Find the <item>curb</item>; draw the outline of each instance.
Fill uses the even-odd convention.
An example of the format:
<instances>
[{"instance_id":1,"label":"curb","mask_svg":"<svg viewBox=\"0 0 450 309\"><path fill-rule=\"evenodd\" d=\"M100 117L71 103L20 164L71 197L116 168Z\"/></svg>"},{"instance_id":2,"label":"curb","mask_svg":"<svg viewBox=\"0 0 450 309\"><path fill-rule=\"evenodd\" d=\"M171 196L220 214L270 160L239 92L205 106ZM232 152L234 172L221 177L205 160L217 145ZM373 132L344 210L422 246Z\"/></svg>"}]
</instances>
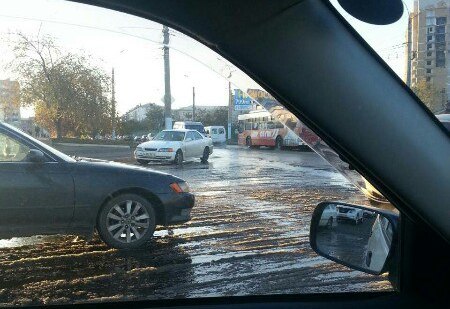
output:
<instances>
[{"instance_id":1,"label":"curb","mask_svg":"<svg viewBox=\"0 0 450 309\"><path fill-rule=\"evenodd\" d=\"M126 148L130 149L132 148L128 145L113 145L95 144L81 144L63 143L53 143L52 146L56 146L58 145L62 146L79 147L97 147L116 148Z\"/></svg>"}]
</instances>

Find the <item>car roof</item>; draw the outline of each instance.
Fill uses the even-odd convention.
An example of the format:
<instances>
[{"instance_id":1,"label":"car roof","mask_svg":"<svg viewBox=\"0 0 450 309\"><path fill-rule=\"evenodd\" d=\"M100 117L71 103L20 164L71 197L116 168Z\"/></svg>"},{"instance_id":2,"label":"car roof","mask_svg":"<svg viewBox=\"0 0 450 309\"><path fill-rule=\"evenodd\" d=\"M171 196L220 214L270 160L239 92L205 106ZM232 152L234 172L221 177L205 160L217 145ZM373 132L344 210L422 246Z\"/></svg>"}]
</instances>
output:
<instances>
[{"instance_id":1,"label":"car roof","mask_svg":"<svg viewBox=\"0 0 450 309\"><path fill-rule=\"evenodd\" d=\"M164 132L186 132L193 131L197 132L196 130L188 129L169 129L165 130L161 130Z\"/></svg>"},{"instance_id":2,"label":"car roof","mask_svg":"<svg viewBox=\"0 0 450 309\"><path fill-rule=\"evenodd\" d=\"M178 121L173 124L181 124L196 125L204 125L200 122L186 121Z\"/></svg>"}]
</instances>

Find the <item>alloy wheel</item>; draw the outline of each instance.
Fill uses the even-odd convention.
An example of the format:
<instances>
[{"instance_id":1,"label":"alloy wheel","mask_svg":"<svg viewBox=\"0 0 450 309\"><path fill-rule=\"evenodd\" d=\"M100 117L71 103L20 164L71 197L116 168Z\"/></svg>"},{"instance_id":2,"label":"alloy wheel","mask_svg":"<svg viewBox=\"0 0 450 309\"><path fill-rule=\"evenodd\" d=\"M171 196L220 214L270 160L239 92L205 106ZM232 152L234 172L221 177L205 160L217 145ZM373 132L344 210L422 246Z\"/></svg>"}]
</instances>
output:
<instances>
[{"instance_id":1,"label":"alloy wheel","mask_svg":"<svg viewBox=\"0 0 450 309\"><path fill-rule=\"evenodd\" d=\"M142 238L142 236L146 234L150 225L150 217L146 209L139 202L131 200L127 200L113 206L108 212L106 226L110 235L116 240L123 243L132 243Z\"/></svg>"}]
</instances>

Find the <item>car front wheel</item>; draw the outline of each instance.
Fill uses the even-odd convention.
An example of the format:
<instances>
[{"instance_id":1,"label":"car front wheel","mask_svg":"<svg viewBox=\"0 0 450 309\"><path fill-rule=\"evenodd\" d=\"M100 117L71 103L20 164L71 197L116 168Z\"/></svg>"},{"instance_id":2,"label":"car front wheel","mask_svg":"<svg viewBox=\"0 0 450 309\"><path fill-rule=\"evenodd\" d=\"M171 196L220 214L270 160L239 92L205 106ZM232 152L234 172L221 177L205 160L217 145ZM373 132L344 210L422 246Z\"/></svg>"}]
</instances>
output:
<instances>
[{"instance_id":1,"label":"car front wheel","mask_svg":"<svg viewBox=\"0 0 450 309\"><path fill-rule=\"evenodd\" d=\"M205 147L201 160L202 163L207 163L209 158L210 153L209 148L210 147Z\"/></svg>"},{"instance_id":2,"label":"car front wheel","mask_svg":"<svg viewBox=\"0 0 450 309\"><path fill-rule=\"evenodd\" d=\"M178 150L176 153L175 160L174 158L174 163L177 165L181 165L183 162L183 154L181 150Z\"/></svg>"},{"instance_id":3,"label":"car front wheel","mask_svg":"<svg viewBox=\"0 0 450 309\"><path fill-rule=\"evenodd\" d=\"M97 227L101 238L108 245L117 249L135 249L140 247L148 241L153 235L156 223L154 210L150 202L138 195L132 194L123 194L108 201L101 210L98 219Z\"/></svg>"}]
</instances>

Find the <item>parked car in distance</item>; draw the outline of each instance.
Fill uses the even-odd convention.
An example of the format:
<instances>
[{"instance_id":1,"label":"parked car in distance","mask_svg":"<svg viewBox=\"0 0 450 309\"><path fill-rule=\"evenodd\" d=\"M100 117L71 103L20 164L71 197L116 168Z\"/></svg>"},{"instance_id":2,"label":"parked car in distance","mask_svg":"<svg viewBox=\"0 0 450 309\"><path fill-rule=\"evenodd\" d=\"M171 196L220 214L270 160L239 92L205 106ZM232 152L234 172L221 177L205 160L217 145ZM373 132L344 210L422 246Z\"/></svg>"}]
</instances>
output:
<instances>
[{"instance_id":1,"label":"parked car in distance","mask_svg":"<svg viewBox=\"0 0 450 309\"><path fill-rule=\"evenodd\" d=\"M372 229L364 256L364 260L365 266L369 268L374 270L382 268L385 262L390 250L392 242L393 233L393 229L391 224L388 219L382 216L378 215L372 227Z\"/></svg>"},{"instance_id":2,"label":"parked car in distance","mask_svg":"<svg viewBox=\"0 0 450 309\"><path fill-rule=\"evenodd\" d=\"M202 135L206 135L204 125L200 122L189 121L186 121L182 122L175 122L173 126L173 129L183 129L196 130L202 134Z\"/></svg>"},{"instance_id":3,"label":"parked car in distance","mask_svg":"<svg viewBox=\"0 0 450 309\"><path fill-rule=\"evenodd\" d=\"M337 219L338 213L335 205L328 205L323 211L323 212L318 224L321 227L332 228L336 223L337 225Z\"/></svg>"},{"instance_id":4,"label":"parked car in distance","mask_svg":"<svg viewBox=\"0 0 450 309\"><path fill-rule=\"evenodd\" d=\"M141 136L135 136L133 139L134 142L141 142Z\"/></svg>"},{"instance_id":5,"label":"parked car in distance","mask_svg":"<svg viewBox=\"0 0 450 309\"><path fill-rule=\"evenodd\" d=\"M450 114L438 114L440 115L436 115L437 119L443 124L446 129L450 132Z\"/></svg>"},{"instance_id":6,"label":"parked car in distance","mask_svg":"<svg viewBox=\"0 0 450 309\"><path fill-rule=\"evenodd\" d=\"M350 221L354 223L355 225L363 222L364 218L364 214L362 209L357 209L352 207L338 206L337 207L337 218L339 222L339 220L346 221Z\"/></svg>"},{"instance_id":7,"label":"parked car in distance","mask_svg":"<svg viewBox=\"0 0 450 309\"><path fill-rule=\"evenodd\" d=\"M153 236L156 225L168 225L190 221L190 213L194 203L194 197L185 181L175 176L135 166L85 158L74 159L6 124L0 123L0 213L0 238L22 237L35 235L56 234L72 234L90 237L96 228L103 242L112 247L120 249L132 249L140 247Z\"/></svg>"},{"instance_id":8,"label":"parked car in distance","mask_svg":"<svg viewBox=\"0 0 450 309\"><path fill-rule=\"evenodd\" d=\"M147 135L142 135L141 138L141 140L139 141L144 142L149 140Z\"/></svg>"},{"instance_id":9,"label":"parked car in distance","mask_svg":"<svg viewBox=\"0 0 450 309\"><path fill-rule=\"evenodd\" d=\"M185 159L200 158L203 163L206 163L213 151L213 144L211 138L202 135L197 130L179 129L173 130L164 130L159 133L151 140L138 145L134 153L137 162L141 164L146 164L151 161L169 161L177 164L181 164Z\"/></svg>"},{"instance_id":10,"label":"parked car in distance","mask_svg":"<svg viewBox=\"0 0 450 309\"><path fill-rule=\"evenodd\" d=\"M372 211L364 210L363 212L363 216L366 218L374 217L376 214L376 213Z\"/></svg>"},{"instance_id":11,"label":"parked car in distance","mask_svg":"<svg viewBox=\"0 0 450 309\"><path fill-rule=\"evenodd\" d=\"M225 143L226 141L226 132L224 126L206 126L205 129L206 135L212 139L213 143Z\"/></svg>"}]
</instances>

